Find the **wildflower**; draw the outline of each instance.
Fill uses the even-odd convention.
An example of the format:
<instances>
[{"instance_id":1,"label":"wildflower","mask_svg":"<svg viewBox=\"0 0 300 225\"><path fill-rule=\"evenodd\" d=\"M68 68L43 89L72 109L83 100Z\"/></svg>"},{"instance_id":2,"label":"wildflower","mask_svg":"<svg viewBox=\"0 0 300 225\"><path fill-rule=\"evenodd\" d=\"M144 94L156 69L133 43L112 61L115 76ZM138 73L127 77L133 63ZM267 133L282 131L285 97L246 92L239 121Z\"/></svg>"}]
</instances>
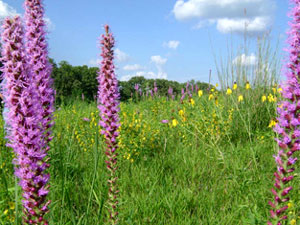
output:
<instances>
[{"instance_id":1,"label":"wildflower","mask_svg":"<svg viewBox=\"0 0 300 225\"><path fill-rule=\"evenodd\" d=\"M296 225L296 220L294 219L293 218L290 222L291 225Z\"/></svg>"},{"instance_id":2,"label":"wildflower","mask_svg":"<svg viewBox=\"0 0 300 225\"><path fill-rule=\"evenodd\" d=\"M184 116L184 111L183 110L179 110L179 114L180 116Z\"/></svg>"},{"instance_id":3,"label":"wildflower","mask_svg":"<svg viewBox=\"0 0 300 225\"><path fill-rule=\"evenodd\" d=\"M213 94L210 94L209 96L209 100L213 99L214 98Z\"/></svg>"},{"instance_id":4,"label":"wildflower","mask_svg":"<svg viewBox=\"0 0 300 225\"><path fill-rule=\"evenodd\" d=\"M283 91L282 88L278 88L277 91L279 93L281 93Z\"/></svg>"},{"instance_id":5,"label":"wildflower","mask_svg":"<svg viewBox=\"0 0 300 225\"><path fill-rule=\"evenodd\" d=\"M41 122L44 135L43 134L44 147L48 152L49 148L49 143L53 138L51 129L54 125L53 115L54 111L54 93L53 86L54 82L51 76L52 72L52 67L48 59L48 50L45 27L44 14L44 10L42 0L25 0L25 21L27 26L25 38L26 38L26 46L27 60L29 65L35 65L30 68L32 73L34 74L34 81L37 87L38 96L40 99L40 103L43 107L41 111L42 118Z\"/></svg>"},{"instance_id":6,"label":"wildflower","mask_svg":"<svg viewBox=\"0 0 300 225\"><path fill-rule=\"evenodd\" d=\"M236 90L237 89L237 85L235 81L233 85L233 90Z\"/></svg>"},{"instance_id":7,"label":"wildflower","mask_svg":"<svg viewBox=\"0 0 300 225\"><path fill-rule=\"evenodd\" d=\"M167 120L162 120L161 123L165 124L170 122Z\"/></svg>"},{"instance_id":8,"label":"wildflower","mask_svg":"<svg viewBox=\"0 0 300 225\"><path fill-rule=\"evenodd\" d=\"M300 62L299 56L300 52L299 45L300 40L299 29L300 18L299 14L300 0L290 0L295 5L290 14L293 20L290 23L290 28L288 42L290 45L289 50L289 61L286 66L287 67L286 74L287 78L283 89L282 94L286 101L279 104L283 106L277 108L278 119L278 124L275 125L274 130L278 134L278 138L276 140L279 147L278 153L274 157L277 166L277 170L274 174L275 178L274 188L270 189L274 196L274 200L269 202L271 208L270 213L271 221L268 222L268 225L286 224L283 222L288 218L286 210L288 209L287 201L290 201L289 193L293 188L290 184L294 177L293 171L296 170L294 166L297 160L293 155L296 151L299 151L299 147L298 138L294 135L294 131L298 129L299 123L298 119L299 117L299 113L297 107L298 100L300 97L300 85L298 79L298 69Z\"/></svg>"},{"instance_id":9,"label":"wildflower","mask_svg":"<svg viewBox=\"0 0 300 225\"><path fill-rule=\"evenodd\" d=\"M83 121L88 121L86 122L90 121L90 119L85 117L84 116Z\"/></svg>"},{"instance_id":10,"label":"wildflower","mask_svg":"<svg viewBox=\"0 0 300 225\"><path fill-rule=\"evenodd\" d=\"M218 87L219 85L220 84L216 83L215 87Z\"/></svg>"},{"instance_id":11,"label":"wildflower","mask_svg":"<svg viewBox=\"0 0 300 225\"><path fill-rule=\"evenodd\" d=\"M248 81L246 83L245 89L246 87L246 90L250 89L251 87Z\"/></svg>"},{"instance_id":12,"label":"wildflower","mask_svg":"<svg viewBox=\"0 0 300 225\"><path fill-rule=\"evenodd\" d=\"M240 102L244 100L243 96L241 95L239 95L238 98L238 102Z\"/></svg>"},{"instance_id":13,"label":"wildflower","mask_svg":"<svg viewBox=\"0 0 300 225\"><path fill-rule=\"evenodd\" d=\"M265 102L267 98L264 94L261 99L263 103L264 102Z\"/></svg>"},{"instance_id":14,"label":"wildflower","mask_svg":"<svg viewBox=\"0 0 300 225\"><path fill-rule=\"evenodd\" d=\"M175 127L178 125L178 121L175 119L173 119L172 122L172 126Z\"/></svg>"},{"instance_id":15,"label":"wildflower","mask_svg":"<svg viewBox=\"0 0 300 225\"><path fill-rule=\"evenodd\" d=\"M168 95L171 96L173 95L173 88L171 87L169 87L168 91Z\"/></svg>"},{"instance_id":16,"label":"wildflower","mask_svg":"<svg viewBox=\"0 0 300 225\"><path fill-rule=\"evenodd\" d=\"M105 154L107 155L108 159L106 162L107 168L109 171L109 178L108 182L109 188L108 199L109 209L110 217L109 215L110 224L118 224L118 191L116 182L118 178L116 173L117 167L117 155L116 151L118 147L118 143L117 138L119 134L118 129L120 125L119 122L119 118L118 114L119 110L119 99L120 95L118 89L118 82L114 70L115 68L113 63L114 55L113 49L115 42L113 36L109 31L109 26L105 25L106 34L102 36L101 45L102 43L102 52L101 56L103 57L102 63L97 79L99 84L98 89L98 93L99 103L98 107L100 112L100 124L102 128L101 133L105 137L107 146Z\"/></svg>"},{"instance_id":17,"label":"wildflower","mask_svg":"<svg viewBox=\"0 0 300 225\"><path fill-rule=\"evenodd\" d=\"M198 95L200 98L203 94L203 91L202 90L198 90Z\"/></svg>"},{"instance_id":18,"label":"wildflower","mask_svg":"<svg viewBox=\"0 0 300 225\"><path fill-rule=\"evenodd\" d=\"M157 94L158 90L156 82L154 82L154 93Z\"/></svg>"},{"instance_id":19,"label":"wildflower","mask_svg":"<svg viewBox=\"0 0 300 225\"><path fill-rule=\"evenodd\" d=\"M271 94L269 94L268 97L268 101L271 102L275 102L275 99L273 95Z\"/></svg>"},{"instance_id":20,"label":"wildflower","mask_svg":"<svg viewBox=\"0 0 300 225\"><path fill-rule=\"evenodd\" d=\"M190 103L193 107L195 105L195 101L192 99L190 99Z\"/></svg>"},{"instance_id":21,"label":"wildflower","mask_svg":"<svg viewBox=\"0 0 300 225\"><path fill-rule=\"evenodd\" d=\"M227 92L226 93L227 95L231 95L232 94L232 90L229 88L227 88Z\"/></svg>"},{"instance_id":22,"label":"wildflower","mask_svg":"<svg viewBox=\"0 0 300 225\"><path fill-rule=\"evenodd\" d=\"M219 102L218 104L218 99L219 98L215 97L215 103L218 107Z\"/></svg>"},{"instance_id":23,"label":"wildflower","mask_svg":"<svg viewBox=\"0 0 300 225\"><path fill-rule=\"evenodd\" d=\"M270 123L268 127L270 128L274 127L277 123L276 121L272 119L270 122Z\"/></svg>"},{"instance_id":24,"label":"wildflower","mask_svg":"<svg viewBox=\"0 0 300 225\"><path fill-rule=\"evenodd\" d=\"M50 202L46 200L49 186L47 184L50 175L44 172L50 166L45 159L47 155L47 148L45 148L45 143L42 139L43 135L43 131L39 123L43 118L41 113L42 107L36 88L33 75L26 58L24 54L23 35L23 30L20 17L17 16L12 19L6 19L3 24L2 41L3 39L2 54L3 66L2 71L6 80L5 92L3 93L6 106L9 108L8 120L10 129L8 137L9 141L8 146L13 148L16 156L14 160L16 176L20 179L19 185L21 186L23 193L23 209L24 215L23 220L25 224L31 223L32 224L49 224L43 217L48 210L48 206Z\"/></svg>"},{"instance_id":25,"label":"wildflower","mask_svg":"<svg viewBox=\"0 0 300 225\"><path fill-rule=\"evenodd\" d=\"M135 84L134 88L137 93L139 90L139 84Z\"/></svg>"},{"instance_id":26,"label":"wildflower","mask_svg":"<svg viewBox=\"0 0 300 225\"><path fill-rule=\"evenodd\" d=\"M288 208L293 208L294 204L291 202L288 203Z\"/></svg>"}]
</instances>

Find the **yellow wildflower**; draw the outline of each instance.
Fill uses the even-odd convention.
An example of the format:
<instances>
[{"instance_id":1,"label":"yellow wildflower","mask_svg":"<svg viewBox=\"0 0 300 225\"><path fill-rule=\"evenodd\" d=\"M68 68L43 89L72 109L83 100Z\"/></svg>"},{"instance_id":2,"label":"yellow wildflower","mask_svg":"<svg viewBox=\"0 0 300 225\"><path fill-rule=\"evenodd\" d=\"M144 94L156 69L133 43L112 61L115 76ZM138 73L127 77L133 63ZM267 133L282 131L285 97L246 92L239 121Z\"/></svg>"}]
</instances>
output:
<instances>
[{"instance_id":1,"label":"yellow wildflower","mask_svg":"<svg viewBox=\"0 0 300 225\"><path fill-rule=\"evenodd\" d=\"M275 102L275 100L272 94L269 94L268 97L268 101L271 102Z\"/></svg>"},{"instance_id":2,"label":"yellow wildflower","mask_svg":"<svg viewBox=\"0 0 300 225\"><path fill-rule=\"evenodd\" d=\"M245 86L246 90L247 90L251 88L251 87L248 81L246 83L246 88Z\"/></svg>"},{"instance_id":3,"label":"yellow wildflower","mask_svg":"<svg viewBox=\"0 0 300 225\"><path fill-rule=\"evenodd\" d=\"M198 95L200 98L203 94L203 91L201 90L198 91Z\"/></svg>"},{"instance_id":4,"label":"yellow wildflower","mask_svg":"<svg viewBox=\"0 0 300 225\"><path fill-rule=\"evenodd\" d=\"M216 87L218 87L219 86L217 82L215 86Z\"/></svg>"},{"instance_id":5,"label":"yellow wildflower","mask_svg":"<svg viewBox=\"0 0 300 225\"><path fill-rule=\"evenodd\" d=\"M214 92L216 90L213 88L209 91Z\"/></svg>"},{"instance_id":6,"label":"yellow wildflower","mask_svg":"<svg viewBox=\"0 0 300 225\"><path fill-rule=\"evenodd\" d=\"M277 124L277 122L276 121L272 119L268 127L271 128Z\"/></svg>"},{"instance_id":7,"label":"yellow wildflower","mask_svg":"<svg viewBox=\"0 0 300 225\"><path fill-rule=\"evenodd\" d=\"M265 102L267 97L264 95L262 97L262 102Z\"/></svg>"},{"instance_id":8,"label":"yellow wildflower","mask_svg":"<svg viewBox=\"0 0 300 225\"><path fill-rule=\"evenodd\" d=\"M242 95L239 95L238 98L238 102L240 102L244 100Z\"/></svg>"},{"instance_id":9,"label":"yellow wildflower","mask_svg":"<svg viewBox=\"0 0 300 225\"><path fill-rule=\"evenodd\" d=\"M179 110L179 114L180 116L184 116L184 111L183 110Z\"/></svg>"},{"instance_id":10,"label":"yellow wildflower","mask_svg":"<svg viewBox=\"0 0 300 225\"><path fill-rule=\"evenodd\" d=\"M213 99L214 98L213 94L210 94L209 96L209 100Z\"/></svg>"},{"instance_id":11,"label":"yellow wildflower","mask_svg":"<svg viewBox=\"0 0 300 225\"><path fill-rule=\"evenodd\" d=\"M193 107L195 105L195 101L192 99L190 99L190 102Z\"/></svg>"},{"instance_id":12,"label":"yellow wildflower","mask_svg":"<svg viewBox=\"0 0 300 225\"><path fill-rule=\"evenodd\" d=\"M294 219L293 218L290 222L291 225L296 225L296 220Z\"/></svg>"},{"instance_id":13,"label":"yellow wildflower","mask_svg":"<svg viewBox=\"0 0 300 225\"><path fill-rule=\"evenodd\" d=\"M175 119L173 119L172 122L172 126L175 127L178 125L178 121Z\"/></svg>"},{"instance_id":14,"label":"yellow wildflower","mask_svg":"<svg viewBox=\"0 0 300 225\"><path fill-rule=\"evenodd\" d=\"M237 89L237 85L235 81L233 87L233 90L236 90Z\"/></svg>"},{"instance_id":15,"label":"yellow wildflower","mask_svg":"<svg viewBox=\"0 0 300 225\"><path fill-rule=\"evenodd\" d=\"M10 209L13 210L15 209L15 206L13 202L9 202L8 204Z\"/></svg>"},{"instance_id":16,"label":"yellow wildflower","mask_svg":"<svg viewBox=\"0 0 300 225\"><path fill-rule=\"evenodd\" d=\"M232 90L229 88L228 87L226 94L228 95L232 94Z\"/></svg>"},{"instance_id":17,"label":"yellow wildflower","mask_svg":"<svg viewBox=\"0 0 300 225\"><path fill-rule=\"evenodd\" d=\"M291 202L288 203L288 208L293 208L294 204Z\"/></svg>"},{"instance_id":18,"label":"yellow wildflower","mask_svg":"<svg viewBox=\"0 0 300 225\"><path fill-rule=\"evenodd\" d=\"M4 215L7 215L8 214L8 210L7 208L4 212Z\"/></svg>"},{"instance_id":19,"label":"yellow wildflower","mask_svg":"<svg viewBox=\"0 0 300 225\"><path fill-rule=\"evenodd\" d=\"M219 99L215 98L215 103L218 107L218 100Z\"/></svg>"},{"instance_id":20,"label":"yellow wildflower","mask_svg":"<svg viewBox=\"0 0 300 225\"><path fill-rule=\"evenodd\" d=\"M283 91L282 88L278 88L277 91L279 93L281 93Z\"/></svg>"}]
</instances>

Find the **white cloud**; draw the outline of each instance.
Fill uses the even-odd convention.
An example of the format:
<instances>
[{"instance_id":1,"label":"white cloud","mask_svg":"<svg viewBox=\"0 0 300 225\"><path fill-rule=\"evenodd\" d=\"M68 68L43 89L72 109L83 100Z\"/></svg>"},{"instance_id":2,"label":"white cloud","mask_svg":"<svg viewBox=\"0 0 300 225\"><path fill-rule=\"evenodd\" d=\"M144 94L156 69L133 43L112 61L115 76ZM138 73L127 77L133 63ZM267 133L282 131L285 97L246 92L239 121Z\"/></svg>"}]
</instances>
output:
<instances>
[{"instance_id":1,"label":"white cloud","mask_svg":"<svg viewBox=\"0 0 300 225\"><path fill-rule=\"evenodd\" d=\"M98 67L100 65L101 61L100 59L91 59L88 64L92 66Z\"/></svg>"},{"instance_id":2,"label":"white cloud","mask_svg":"<svg viewBox=\"0 0 300 225\"><path fill-rule=\"evenodd\" d=\"M165 64L167 62L167 58L163 58L159 55L154 55L156 56L151 56L151 62L155 63L157 66L161 66Z\"/></svg>"},{"instance_id":3,"label":"white cloud","mask_svg":"<svg viewBox=\"0 0 300 225\"><path fill-rule=\"evenodd\" d=\"M0 19L4 19L6 17L12 17L18 15L16 11L13 7L10 6L6 3L2 1L0 1Z\"/></svg>"},{"instance_id":4,"label":"white cloud","mask_svg":"<svg viewBox=\"0 0 300 225\"><path fill-rule=\"evenodd\" d=\"M123 81L127 81L131 79L133 77L138 76L142 76L148 79L167 79L167 73L163 72L160 71L156 73L151 71L139 71L133 74L129 74L124 76L122 76L120 80Z\"/></svg>"},{"instance_id":5,"label":"white cloud","mask_svg":"<svg viewBox=\"0 0 300 225\"><path fill-rule=\"evenodd\" d=\"M252 54L247 56L244 54L241 55L236 57L232 62L235 66L236 65L249 66L253 66L257 64L257 57L252 52Z\"/></svg>"},{"instance_id":6,"label":"white cloud","mask_svg":"<svg viewBox=\"0 0 300 225\"><path fill-rule=\"evenodd\" d=\"M148 79L167 79L167 73L163 71L163 65L165 65L167 61L167 58L164 58L159 55L154 55L156 56L151 56L150 61L155 64L156 68L157 68L157 72L141 70L134 73L129 74L125 75L120 78L121 81L127 81L136 76L142 76ZM142 66L135 64L133 65L128 65L123 67L124 70L132 70Z\"/></svg>"},{"instance_id":7,"label":"white cloud","mask_svg":"<svg viewBox=\"0 0 300 225\"><path fill-rule=\"evenodd\" d=\"M120 49L116 48L115 51L115 57L117 62L122 63L120 62L125 62L129 60L129 55L124 52L123 53Z\"/></svg>"},{"instance_id":8,"label":"white cloud","mask_svg":"<svg viewBox=\"0 0 300 225\"><path fill-rule=\"evenodd\" d=\"M125 65L123 68L123 70L128 71L132 71L141 70L144 68L140 65L138 64L135 64L131 65Z\"/></svg>"},{"instance_id":9,"label":"white cloud","mask_svg":"<svg viewBox=\"0 0 300 225\"><path fill-rule=\"evenodd\" d=\"M271 24L272 23L269 17L256 17L253 19L226 19L228 18L223 19L219 19L217 22L217 29L222 32L224 33L228 33L232 32L233 33L240 33L245 31L245 30L251 34L261 33L267 30L268 28Z\"/></svg>"},{"instance_id":10,"label":"white cloud","mask_svg":"<svg viewBox=\"0 0 300 225\"><path fill-rule=\"evenodd\" d=\"M180 21L196 19L201 21L193 28L200 28L208 23L217 23L217 29L222 32L228 33L229 32L243 33L245 29L245 22L248 23L247 31L250 33L260 33L266 31L272 23L272 19L276 4L274 0L186 0L188 1L181 0L177 0L174 6L173 11L175 18Z\"/></svg>"},{"instance_id":11,"label":"white cloud","mask_svg":"<svg viewBox=\"0 0 300 225\"><path fill-rule=\"evenodd\" d=\"M180 42L175 40L172 40L168 42L165 42L164 41L163 46L171 49L175 49L173 50L177 49L178 45L179 47Z\"/></svg>"}]
</instances>

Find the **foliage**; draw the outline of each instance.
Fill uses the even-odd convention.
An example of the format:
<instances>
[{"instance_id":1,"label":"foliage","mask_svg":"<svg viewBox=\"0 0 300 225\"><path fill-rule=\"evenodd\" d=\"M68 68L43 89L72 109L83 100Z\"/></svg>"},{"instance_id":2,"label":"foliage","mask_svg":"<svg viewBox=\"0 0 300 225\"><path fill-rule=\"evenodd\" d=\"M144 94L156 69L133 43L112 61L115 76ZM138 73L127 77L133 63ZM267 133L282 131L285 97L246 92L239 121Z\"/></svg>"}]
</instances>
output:
<instances>
[{"instance_id":1,"label":"foliage","mask_svg":"<svg viewBox=\"0 0 300 225\"><path fill-rule=\"evenodd\" d=\"M56 100L59 105L62 102L66 102L71 99L80 98L84 94L84 99L90 102L95 100L95 97L97 93L97 83L96 79L98 68L94 67L82 66L71 66L67 61L62 61L57 65L53 59L50 60L53 66L53 72L52 76L54 79L54 84L56 91ZM127 81L119 81L119 86L121 97L121 101L128 101L130 98L135 97L135 92L134 85L139 84L142 91L145 95L147 91L151 90L154 86L154 82L156 82L158 89L158 95L165 96L169 87L173 88L175 94L180 94L183 87L185 89L186 83L181 84L175 81L171 81L162 79L146 79L143 77L134 77ZM198 84L201 89L206 90L210 86L206 83L191 81L190 83Z\"/></svg>"}]
</instances>

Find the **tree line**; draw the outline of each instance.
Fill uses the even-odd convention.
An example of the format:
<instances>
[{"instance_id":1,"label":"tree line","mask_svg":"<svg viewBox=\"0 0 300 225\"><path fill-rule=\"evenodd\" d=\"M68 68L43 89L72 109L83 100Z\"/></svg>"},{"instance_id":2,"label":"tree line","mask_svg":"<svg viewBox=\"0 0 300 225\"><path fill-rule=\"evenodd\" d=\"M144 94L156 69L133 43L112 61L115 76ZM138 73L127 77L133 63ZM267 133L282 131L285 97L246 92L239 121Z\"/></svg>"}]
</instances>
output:
<instances>
[{"instance_id":1,"label":"tree line","mask_svg":"<svg viewBox=\"0 0 300 225\"><path fill-rule=\"evenodd\" d=\"M49 60L53 67L52 74L54 81L54 87L56 91L56 103L60 104L63 100L64 102L80 98L84 98L85 101L94 101L96 97L97 93L98 84L96 79L99 68L95 67L89 67L85 65L81 66L73 66L66 61L62 61L57 64L53 59ZM139 94L146 95L150 95L150 91L154 92L154 87L157 87L156 95L163 96L167 96L169 88L171 87L175 96L181 95L182 89L186 89L187 83L180 83L176 81L172 81L163 79L147 79L143 77L133 77L128 81L119 81L119 86L121 101L125 101L136 97L137 89L137 84L139 89ZM210 85L206 83L192 80L188 82L191 85L196 85L202 90L207 90Z\"/></svg>"}]
</instances>

